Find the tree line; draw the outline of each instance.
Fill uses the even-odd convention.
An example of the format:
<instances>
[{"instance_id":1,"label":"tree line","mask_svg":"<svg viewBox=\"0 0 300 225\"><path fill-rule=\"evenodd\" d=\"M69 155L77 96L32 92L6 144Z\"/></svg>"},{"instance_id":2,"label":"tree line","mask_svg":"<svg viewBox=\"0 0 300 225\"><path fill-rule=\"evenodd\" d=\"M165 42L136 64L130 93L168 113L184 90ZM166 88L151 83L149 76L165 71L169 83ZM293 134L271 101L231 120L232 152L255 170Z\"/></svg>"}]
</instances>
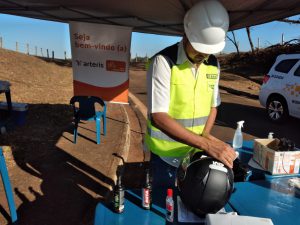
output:
<instances>
[{"instance_id":1,"label":"tree line","mask_svg":"<svg viewBox=\"0 0 300 225\"><path fill-rule=\"evenodd\" d=\"M237 39L236 38L234 31L230 31L229 33L231 33L231 36L227 35L227 39L232 42L234 46L236 49L237 54L240 55L239 43ZM252 53L255 53L255 48L252 40L251 33L251 27L248 26L244 29L246 29L247 35L251 50ZM300 18L293 20L285 18L286 19L281 19L276 21L292 24L300 24ZM284 34L282 34L281 39L281 45L285 44L284 39ZM285 43L289 43L295 40L291 40L287 42ZM258 41L258 45L257 49L259 49L259 38Z\"/></svg>"}]
</instances>

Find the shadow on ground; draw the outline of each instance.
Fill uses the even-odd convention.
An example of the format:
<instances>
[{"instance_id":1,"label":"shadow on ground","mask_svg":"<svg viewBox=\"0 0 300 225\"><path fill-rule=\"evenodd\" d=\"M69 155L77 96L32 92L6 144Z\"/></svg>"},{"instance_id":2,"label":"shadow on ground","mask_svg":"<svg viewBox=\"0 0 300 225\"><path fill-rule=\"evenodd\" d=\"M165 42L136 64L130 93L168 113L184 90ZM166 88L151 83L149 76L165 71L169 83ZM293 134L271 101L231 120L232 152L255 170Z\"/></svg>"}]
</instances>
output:
<instances>
[{"instance_id":1,"label":"shadow on ground","mask_svg":"<svg viewBox=\"0 0 300 225\"><path fill-rule=\"evenodd\" d=\"M25 125L21 127L16 127L14 131L4 135L0 135L0 144L12 147L12 158L7 160L7 165L14 191L18 217L18 224L30 225L77 224L91 224L96 204L106 196L110 190L106 187L113 184L113 180L108 177L101 171L105 171L98 156L93 157L93 163L84 157L86 148L81 149L80 144L75 148L71 138L73 133L72 118L72 110L68 105L58 104L37 104L30 105ZM10 221L8 208L6 204L5 196L1 195L0 201L4 203L4 207L0 208L0 219L0 223L4 224ZM0 186L1 193L4 193L3 187ZM92 142L81 138L81 142L87 141ZM87 154L89 158L92 153ZM71 154L73 150L76 154ZM96 168L95 164L100 165ZM94 147L97 144L92 143Z\"/></svg>"}]
</instances>

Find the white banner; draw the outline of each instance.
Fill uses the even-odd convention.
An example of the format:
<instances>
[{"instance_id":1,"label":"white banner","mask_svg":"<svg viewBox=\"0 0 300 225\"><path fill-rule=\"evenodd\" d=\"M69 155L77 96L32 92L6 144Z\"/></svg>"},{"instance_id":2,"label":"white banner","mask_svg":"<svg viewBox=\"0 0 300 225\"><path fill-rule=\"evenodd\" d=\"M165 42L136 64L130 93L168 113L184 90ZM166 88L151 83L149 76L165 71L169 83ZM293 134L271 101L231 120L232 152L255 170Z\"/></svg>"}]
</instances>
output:
<instances>
[{"instance_id":1,"label":"white banner","mask_svg":"<svg viewBox=\"0 0 300 225\"><path fill-rule=\"evenodd\" d=\"M74 82L74 95L97 96L107 101L120 102L128 102L129 75L128 77L130 52L131 36L132 28L127 27L77 22L70 22L70 30L72 57L72 61Z\"/></svg>"}]
</instances>

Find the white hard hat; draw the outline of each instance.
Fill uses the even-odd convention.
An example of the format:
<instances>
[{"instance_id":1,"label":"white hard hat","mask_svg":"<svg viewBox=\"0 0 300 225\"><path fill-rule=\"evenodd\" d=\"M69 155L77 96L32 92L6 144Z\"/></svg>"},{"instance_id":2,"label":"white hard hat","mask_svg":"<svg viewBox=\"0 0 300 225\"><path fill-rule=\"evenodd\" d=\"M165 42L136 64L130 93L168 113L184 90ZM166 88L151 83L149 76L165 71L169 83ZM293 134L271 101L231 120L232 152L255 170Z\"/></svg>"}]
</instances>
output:
<instances>
[{"instance_id":1,"label":"white hard hat","mask_svg":"<svg viewBox=\"0 0 300 225\"><path fill-rule=\"evenodd\" d=\"M214 54L222 51L225 46L225 41L226 35L229 25L229 17L227 12L223 5L219 2L215 0L204 0L197 3L187 12L184 18L184 25L185 33L189 41L194 49L199 52L207 54Z\"/></svg>"}]
</instances>

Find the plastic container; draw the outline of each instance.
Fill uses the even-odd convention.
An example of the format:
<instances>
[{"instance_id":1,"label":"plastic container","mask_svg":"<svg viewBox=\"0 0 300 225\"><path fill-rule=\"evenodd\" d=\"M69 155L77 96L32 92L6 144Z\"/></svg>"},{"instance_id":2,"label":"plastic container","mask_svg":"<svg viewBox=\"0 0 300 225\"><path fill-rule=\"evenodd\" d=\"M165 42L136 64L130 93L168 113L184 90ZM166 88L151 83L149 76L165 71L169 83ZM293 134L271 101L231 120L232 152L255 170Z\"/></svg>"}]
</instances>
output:
<instances>
[{"instance_id":1,"label":"plastic container","mask_svg":"<svg viewBox=\"0 0 300 225\"><path fill-rule=\"evenodd\" d=\"M26 117L28 110L28 104L24 103L20 103L12 102L12 114L14 121L15 125L24 125L26 121ZM8 109L7 102L0 102L0 111L7 111Z\"/></svg>"},{"instance_id":2,"label":"plastic container","mask_svg":"<svg viewBox=\"0 0 300 225\"><path fill-rule=\"evenodd\" d=\"M168 189L167 191L166 204L166 220L170 222L173 222L174 220L174 204L173 195L173 191L172 189Z\"/></svg>"},{"instance_id":3,"label":"plastic container","mask_svg":"<svg viewBox=\"0 0 300 225\"><path fill-rule=\"evenodd\" d=\"M237 128L234 134L233 143L233 148L236 149L241 148L243 145L243 135L241 129L243 126L244 121L240 121L238 122L237 123Z\"/></svg>"}]
</instances>

